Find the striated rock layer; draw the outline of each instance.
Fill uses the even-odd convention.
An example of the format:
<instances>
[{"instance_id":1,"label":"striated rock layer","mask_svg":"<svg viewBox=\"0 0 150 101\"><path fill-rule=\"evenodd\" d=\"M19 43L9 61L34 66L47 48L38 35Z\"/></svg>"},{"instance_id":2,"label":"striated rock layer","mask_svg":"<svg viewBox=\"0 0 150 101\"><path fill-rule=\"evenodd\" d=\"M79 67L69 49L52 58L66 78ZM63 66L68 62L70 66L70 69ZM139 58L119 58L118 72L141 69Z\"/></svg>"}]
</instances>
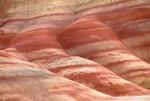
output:
<instances>
[{"instance_id":1,"label":"striated rock layer","mask_svg":"<svg viewBox=\"0 0 150 101\"><path fill-rule=\"evenodd\" d=\"M149 34L150 26L150 0L42 0L1 0L0 3L0 101L134 101L150 101L150 32Z\"/></svg>"}]
</instances>

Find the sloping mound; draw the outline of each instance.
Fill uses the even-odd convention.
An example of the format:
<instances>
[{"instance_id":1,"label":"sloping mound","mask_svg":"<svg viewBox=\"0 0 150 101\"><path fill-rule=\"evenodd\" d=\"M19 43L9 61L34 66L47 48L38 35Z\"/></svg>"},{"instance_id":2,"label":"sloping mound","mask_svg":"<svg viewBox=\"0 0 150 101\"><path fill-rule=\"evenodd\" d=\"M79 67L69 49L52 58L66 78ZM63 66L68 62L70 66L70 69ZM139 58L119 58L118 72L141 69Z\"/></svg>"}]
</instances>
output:
<instances>
[{"instance_id":1,"label":"sloping mound","mask_svg":"<svg viewBox=\"0 0 150 101\"><path fill-rule=\"evenodd\" d=\"M1 0L0 3L0 75L0 101L131 101L135 100L142 101L150 101L150 32L150 0L42 0Z\"/></svg>"}]
</instances>

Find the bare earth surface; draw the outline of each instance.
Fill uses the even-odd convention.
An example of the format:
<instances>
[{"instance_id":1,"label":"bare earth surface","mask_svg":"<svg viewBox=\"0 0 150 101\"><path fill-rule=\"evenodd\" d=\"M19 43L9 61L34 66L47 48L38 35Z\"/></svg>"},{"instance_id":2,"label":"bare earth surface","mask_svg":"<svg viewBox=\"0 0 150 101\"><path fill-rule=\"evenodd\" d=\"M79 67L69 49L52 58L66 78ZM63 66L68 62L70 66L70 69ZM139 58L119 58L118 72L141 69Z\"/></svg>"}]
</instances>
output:
<instances>
[{"instance_id":1,"label":"bare earth surface","mask_svg":"<svg viewBox=\"0 0 150 101\"><path fill-rule=\"evenodd\" d=\"M0 101L150 101L150 0L0 0Z\"/></svg>"}]
</instances>

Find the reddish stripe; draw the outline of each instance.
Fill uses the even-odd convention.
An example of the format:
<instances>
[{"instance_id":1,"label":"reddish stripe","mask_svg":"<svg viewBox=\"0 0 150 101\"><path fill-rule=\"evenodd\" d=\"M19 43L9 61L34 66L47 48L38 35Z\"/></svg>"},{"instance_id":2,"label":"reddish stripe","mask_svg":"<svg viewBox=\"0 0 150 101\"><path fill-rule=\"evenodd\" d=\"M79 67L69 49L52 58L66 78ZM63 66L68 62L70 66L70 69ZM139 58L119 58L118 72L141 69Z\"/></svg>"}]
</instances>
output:
<instances>
[{"instance_id":1,"label":"reddish stripe","mask_svg":"<svg viewBox=\"0 0 150 101\"><path fill-rule=\"evenodd\" d=\"M118 79L118 80L120 79L116 77L118 76L113 76L109 74L103 76L103 75L100 74L102 73L90 73L86 74L82 73L78 75L74 75L66 76L67 78L71 79L80 83L83 83L81 82L88 84L85 86L89 86L90 88L90 85L87 85L91 83L93 86L92 85L92 89L94 85L94 89L95 89L101 92L109 94L114 96L118 96L118 94L121 95L125 95L131 93L131 95L133 94L134 96L134 94L138 95L138 94L140 95L141 93L145 94L149 94L149 91L141 87L139 87L131 83L114 84L113 85L113 81L110 80L112 79ZM123 88L127 88L128 89L121 90L119 90ZM103 83L104 81L102 80L109 81L105 83ZM112 84L109 86L107 86L107 84Z\"/></svg>"},{"instance_id":2,"label":"reddish stripe","mask_svg":"<svg viewBox=\"0 0 150 101\"><path fill-rule=\"evenodd\" d=\"M113 66L120 65L124 64L125 67L128 65L123 63L127 63L140 62L144 62L139 59L131 60L127 60L119 61L119 58L118 61L113 63L109 63L104 66L109 67L110 67L111 70L111 67L116 68ZM119 67L122 68L124 67Z\"/></svg>"},{"instance_id":3,"label":"reddish stripe","mask_svg":"<svg viewBox=\"0 0 150 101\"><path fill-rule=\"evenodd\" d=\"M122 50L122 53L121 51L117 52L112 53L114 54L109 54L105 55L105 53L110 52L117 51L115 50L109 50L111 51L106 51L100 52L98 51L94 53L93 51L91 55L91 53L87 54L89 55L89 59L95 59L107 57L112 56L117 56L119 52L120 53L127 54L127 55L131 55L132 56L132 54L131 54L127 51L126 50ZM116 54L115 55L115 53L116 53ZM121 55L120 54L120 56L121 56Z\"/></svg>"},{"instance_id":4,"label":"reddish stripe","mask_svg":"<svg viewBox=\"0 0 150 101\"><path fill-rule=\"evenodd\" d=\"M144 71L143 69L143 72L147 71L145 72L147 73L136 74L138 75L131 76L127 79L130 79L138 77L144 77L145 79L146 83L147 82L150 82L150 81L147 80L147 81L146 80L148 78L149 80L150 76L150 70L146 70ZM122 76L123 76L123 75L122 74Z\"/></svg>"},{"instance_id":5,"label":"reddish stripe","mask_svg":"<svg viewBox=\"0 0 150 101\"><path fill-rule=\"evenodd\" d=\"M47 63L48 62L49 63L62 58L68 57L68 55L64 54L60 54L60 55L46 56L36 58L32 59L29 58L29 61L34 62L41 60L45 60L46 61L41 63ZM39 63L39 62L38 61L38 63Z\"/></svg>"},{"instance_id":6,"label":"reddish stripe","mask_svg":"<svg viewBox=\"0 0 150 101\"><path fill-rule=\"evenodd\" d=\"M146 31L145 32L144 27L142 31L141 29L140 31L136 29L131 28L133 29L132 30L125 27L122 27L123 28L119 31L115 31L117 34L118 32L118 37L121 39L126 39L138 36L142 36L147 35L145 34L150 34L149 31L150 33L150 30ZM121 28L120 26L117 27ZM134 26L133 24L132 27ZM128 25L128 27L129 27L129 26Z\"/></svg>"},{"instance_id":7,"label":"reddish stripe","mask_svg":"<svg viewBox=\"0 0 150 101\"><path fill-rule=\"evenodd\" d=\"M62 44L65 49L70 48L77 46L80 46L85 45L91 43L105 41L114 40L118 40L117 36L110 31L105 29L106 30L101 30L101 28L99 32L96 31L98 30L95 30L91 32L92 31L76 32L77 31L69 33L66 31L66 34L64 34L62 33L58 38L59 42ZM80 30L81 29L77 30L80 31ZM94 36L94 38L91 37Z\"/></svg>"},{"instance_id":8,"label":"reddish stripe","mask_svg":"<svg viewBox=\"0 0 150 101\"><path fill-rule=\"evenodd\" d=\"M37 19L48 16L62 16L73 15L73 13L55 13L51 14L45 14L40 16L40 15L35 17L27 18L19 18L11 19L7 19L3 21L2 20L1 26L3 26L7 23L9 22L22 21L27 21Z\"/></svg>"},{"instance_id":9,"label":"reddish stripe","mask_svg":"<svg viewBox=\"0 0 150 101\"><path fill-rule=\"evenodd\" d=\"M142 74L146 75L145 72L146 72L150 71L150 70L149 66L147 69L143 69L139 68L137 69L131 70L117 74L121 76L130 74L135 73L140 71L144 71L143 72ZM147 75L147 76L148 76L149 75Z\"/></svg>"},{"instance_id":10,"label":"reddish stripe","mask_svg":"<svg viewBox=\"0 0 150 101\"><path fill-rule=\"evenodd\" d=\"M141 44L137 46L130 46L131 50L138 49L140 49L145 48L150 49L150 41L148 42L146 42ZM130 45L130 44L129 43L129 45Z\"/></svg>"},{"instance_id":11,"label":"reddish stripe","mask_svg":"<svg viewBox=\"0 0 150 101\"><path fill-rule=\"evenodd\" d=\"M93 44L98 42L99 43L104 41L109 41L109 40L105 40L105 39L89 39L85 37L85 39L82 37L82 35L80 36L80 39L77 39L77 38L67 39L67 40L60 41L60 40L59 41L60 43L63 46L64 49L70 49L75 47L82 47L82 45L88 45L88 44ZM86 40L85 39L86 39ZM110 41L111 41L111 40ZM92 48L92 47L91 48Z\"/></svg>"},{"instance_id":12,"label":"reddish stripe","mask_svg":"<svg viewBox=\"0 0 150 101\"><path fill-rule=\"evenodd\" d=\"M15 64L15 65L20 63L10 62L0 62L0 65L11 65ZM5 67L4 67L2 68L7 68ZM22 65L22 64L21 63L21 65Z\"/></svg>"},{"instance_id":13,"label":"reddish stripe","mask_svg":"<svg viewBox=\"0 0 150 101\"><path fill-rule=\"evenodd\" d=\"M81 68L84 67L82 68L87 67L91 67L92 69L92 66L95 70L95 66L98 70L102 69L103 71L104 67L103 67L98 64L88 64L84 63L86 64L80 64L76 65L75 63L75 65L61 66L58 68L57 67L55 68L50 69L51 71L56 73L64 69L73 68ZM111 73L109 70L107 71Z\"/></svg>"},{"instance_id":14,"label":"reddish stripe","mask_svg":"<svg viewBox=\"0 0 150 101\"><path fill-rule=\"evenodd\" d=\"M4 53L0 53L0 57L5 57L9 58L13 56L5 52Z\"/></svg>"},{"instance_id":15,"label":"reddish stripe","mask_svg":"<svg viewBox=\"0 0 150 101\"><path fill-rule=\"evenodd\" d=\"M119 26L123 24L123 25L127 23L128 24L124 26L130 25L130 23L141 23L141 20L144 21L148 20L150 15L148 14L150 13L149 9L140 7L141 8L135 8L128 10L130 9L126 9L122 14L122 11L118 11L117 13L117 11L113 13L109 12L111 13L107 13L103 15L105 16L104 17L109 17L106 19L101 16L99 16L99 19L102 19L103 18L103 20L105 20L101 22L105 22L113 28L116 29L120 29ZM116 19L115 21L113 20ZM128 16L129 15L131 16ZM127 17L124 17L125 16Z\"/></svg>"},{"instance_id":16,"label":"reddish stripe","mask_svg":"<svg viewBox=\"0 0 150 101\"><path fill-rule=\"evenodd\" d=\"M118 79L120 78L115 75L110 74L112 73L102 72L98 72L92 73L94 72L90 73L88 72L89 73L83 72L85 73L80 73L75 75L73 74L63 76L66 77L72 80L76 79L78 81L82 80L85 81L88 79L89 79L91 80L87 83L89 83L95 80L92 79L94 79L98 82L100 81L98 80L105 79L107 81L109 79L114 79L114 78ZM95 85L94 83L93 85Z\"/></svg>"},{"instance_id":17,"label":"reddish stripe","mask_svg":"<svg viewBox=\"0 0 150 101\"><path fill-rule=\"evenodd\" d=\"M35 45L29 45L31 44L22 45L24 44L20 45L16 46L18 45L13 45L9 48L15 48L19 51L24 52L30 52L39 50L43 49L52 48L52 47L58 49L62 50L60 49L63 49L57 46L59 45L52 45L54 46L50 45L51 46L50 48L49 45L37 45L39 44ZM29 48L29 46L30 46L30 47Z\"/></svg>"},{"instance_id":18,"label":"reddish stripe","mask_svg":"<svg viewBox=\"0 0 150 101\"><path fill-rule=\"evenodd\" d=\"M125 49L121 48L113 48L109 49L99 50L94 50L91 52L86 52L83 54L78 55L86 58L92 59L92 58L94 55L103 53L111 51L122 50L123 51Z\"/></svg>"}]
</instances>

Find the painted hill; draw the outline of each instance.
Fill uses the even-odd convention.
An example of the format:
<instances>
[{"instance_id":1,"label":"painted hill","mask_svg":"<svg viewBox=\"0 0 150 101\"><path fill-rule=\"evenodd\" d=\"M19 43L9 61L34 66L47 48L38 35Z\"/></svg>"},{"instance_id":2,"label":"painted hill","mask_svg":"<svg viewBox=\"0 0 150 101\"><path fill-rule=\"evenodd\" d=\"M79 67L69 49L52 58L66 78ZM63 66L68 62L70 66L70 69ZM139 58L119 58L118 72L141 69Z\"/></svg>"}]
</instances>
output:
<instances>
[{"instance_id":1,"label":"painted hill","mask_svg":"<svg viewBox=\"0 0 150 101\"><path fill-rule=\"evenodd\" d=\"M150 22L150 0L42 0L1 0L0 3L0 75L0 101L134 101L150 101Z\"/></svg>"}]
</instances>

